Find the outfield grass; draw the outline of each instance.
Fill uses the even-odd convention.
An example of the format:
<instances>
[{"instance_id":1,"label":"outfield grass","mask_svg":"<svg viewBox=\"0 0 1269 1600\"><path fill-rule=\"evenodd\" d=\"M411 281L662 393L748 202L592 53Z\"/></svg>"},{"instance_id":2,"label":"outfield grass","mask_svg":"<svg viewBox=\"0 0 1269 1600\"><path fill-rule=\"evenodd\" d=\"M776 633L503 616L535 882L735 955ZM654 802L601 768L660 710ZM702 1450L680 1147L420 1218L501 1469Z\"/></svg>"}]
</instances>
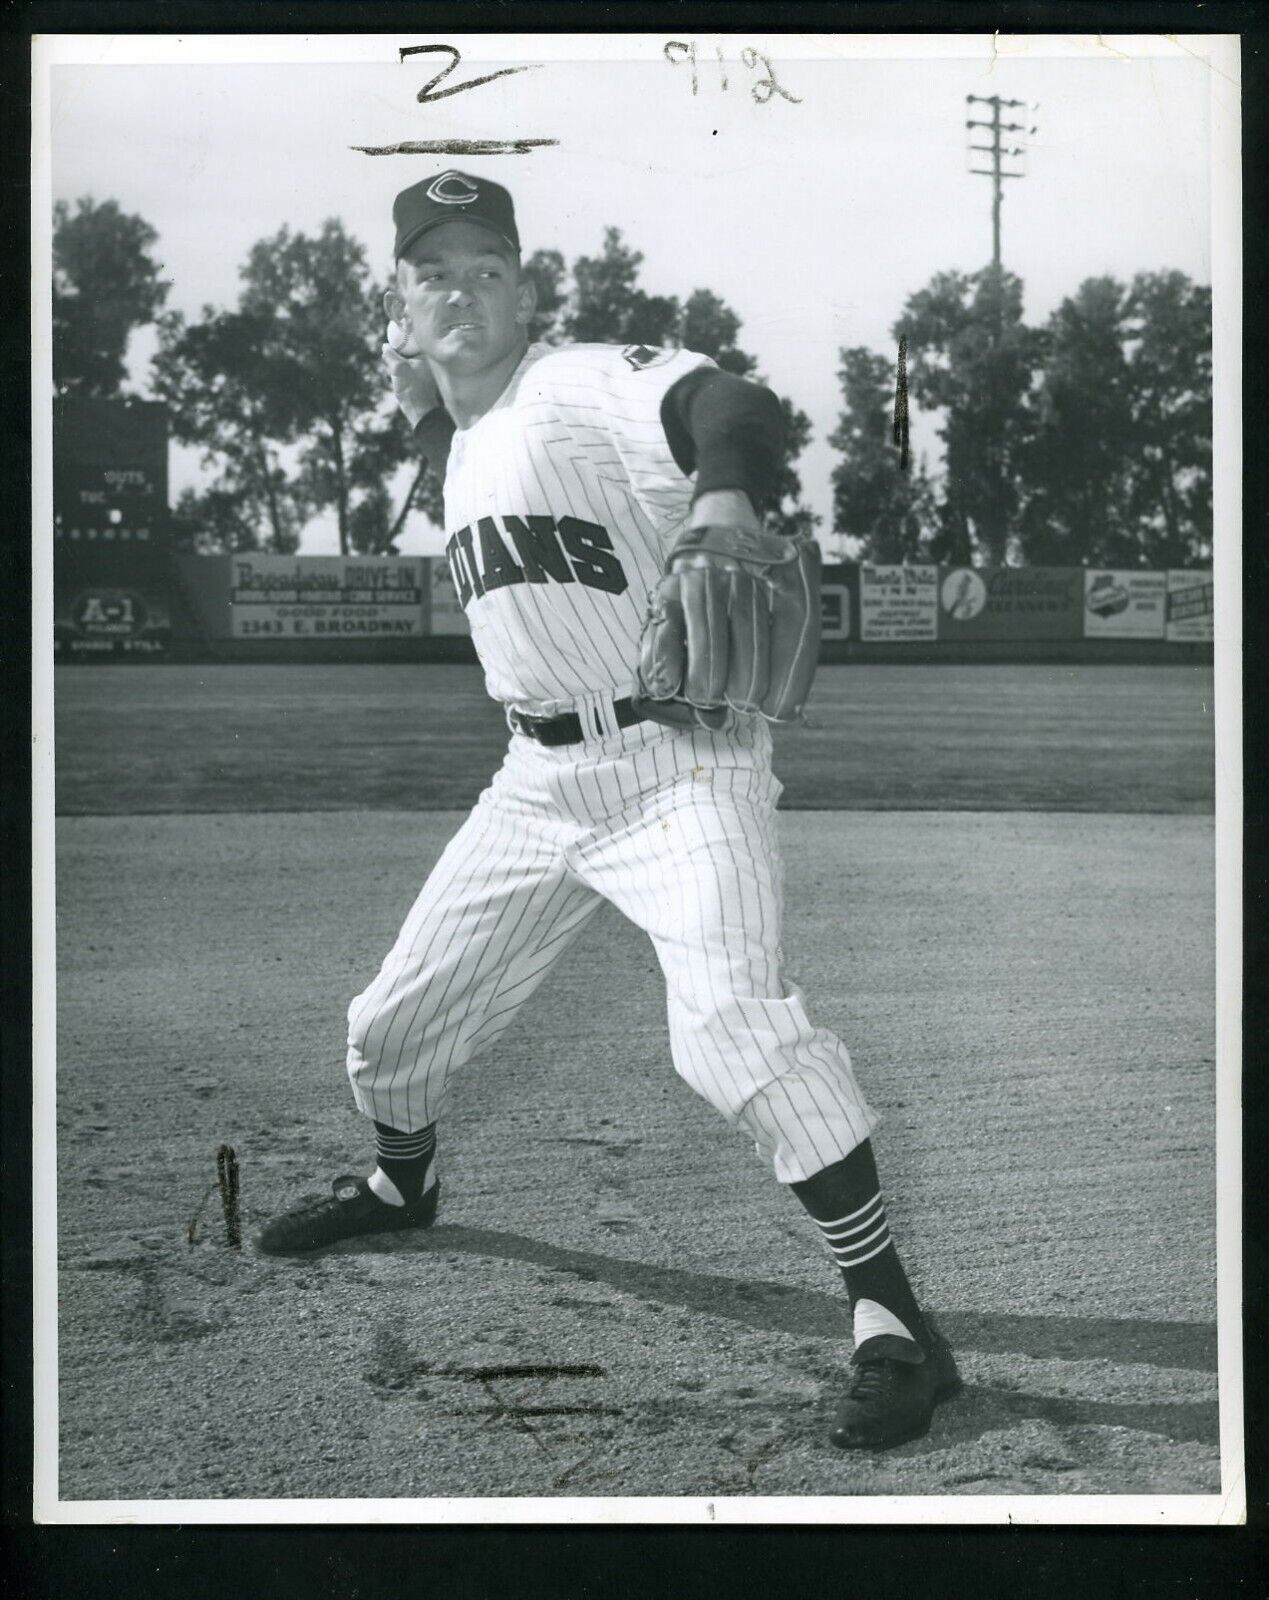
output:
<instances>
[{"instance_id":1,"label":"outfield grass","mask_svg":"<svg viewBox=\"0 0 1269 1600\"><path fill-rule=\"evenodd\" d=\"M447 809L470 805L501 758L507 735L502 712L486 698L479 670L469 665L61 667L56 673L57 807L64 814ZM778 730L776 764L788 808L870 810L1049 810L1203 813L1213 803L1212 674L1210 667L1050 665L908 666L850 665L820 670L805 727Z\"/></svg>"}]
</instances>

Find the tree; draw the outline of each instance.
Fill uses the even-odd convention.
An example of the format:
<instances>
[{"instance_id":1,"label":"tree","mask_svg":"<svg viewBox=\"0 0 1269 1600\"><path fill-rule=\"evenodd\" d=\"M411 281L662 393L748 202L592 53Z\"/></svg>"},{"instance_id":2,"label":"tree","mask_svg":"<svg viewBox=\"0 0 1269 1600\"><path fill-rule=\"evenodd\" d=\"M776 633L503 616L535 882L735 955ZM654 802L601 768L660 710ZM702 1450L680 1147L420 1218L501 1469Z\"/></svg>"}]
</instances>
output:
<instances>
[{"instance_id":1,"label":"tree","mask_svg":"<svg viewBox=\"0 0 1269 1600\"><path fill-rule=\"evenodd\" d=\"M202 513L207 519L205 531L229 551L264 547L283 554L294 550L310 508L302 483L285 467L281 450L292 434L290 401L277 387L268 348L271 318L204 307L202 320L189 326L178 312L161 319L160 346L151 370L155 393L169 405L173 436L181 442L203 447L205 465L220 470L204 495L186 497L179 506L177 538L197 538L192 519Z\"/></svg>"},{"instance_id":2,"label":"tree","mask_svg":"<svg viewBox=\"0 0 1269 1600\"><path fill-rule=\"evenodd\" d=\"M839 374L845 408L830 441L842 458L833 471L835 527L859 542L859 558L870 562L893 563L936 559L930 548L939 531L933 489L923 464L905 471L893 441L894 372L885 357L861 347L842 350Z\"/></svg>"},{"instance_id":3,"label":"tree","mask_svg":"<svg viewBox=\"0 0 1269 1600\"><path fill-rule=\"evenodd\" d=\"M1040 565L1122 564L1134 538L1127 504L1134 433L1130 376L1124 349L1126 294L1112 277L1086 280L1052 315L1046 329L1044 366L1032 403L1033 427L1022 457L1025 492L1019 533L1026 560Z\"/></svg>"},{"instance_id":4,"label":"tree","mask_svg":"<svg viewBox=\"0 0 1269 1600\"><path fill-rule=\"evenodd\" d=\"M54 205L52 253L52 350L54 387L58 394L105 398L118 396L126 376L126 350L132 329L152 322L165 301L170 286L160 278L161 266L150 253L159 236L141 217L124 213L113 199L97 204L90 196L77 200L74 212L65 201Z\"/></svg>"},{"instance_id":5,"label":"tree","mask_svg":"<svg viewBox=\"0 0 1269 1600\"><path fill-rule=\"evenodd\" d=\"M1128 288L1111 278L1088 279L1054 313L1045 330L1045 362L1034 400L1035 427L1024 460L1026 501L1021 524L1027 560L1128 567L1192 566L1211 558L1211 351L1210 292L1177 272L1139 274Z\"/></svg>"},{"instance_id":6,"label":"tree","mask_svg":"<svg viewBox=\"0 0 1269 1600\"><path fill-rule=\"evenodd\" d=\"M741 320L722 299L709 290L699 289L693 292L684 304L681 323L681 342L684 348L707 355L717 363L721 369L742 377L752 377L758 368L756 359L737 347L735 340L741 326Z\"/></svg>"},{"instance_id":7,"label":"tree","mask_svg":"<svg viewBox=\"0 0 1269 1600\"><path fill-rule=\"evenodd\" d=\"M1004 563L1017 522L1020 502L1021 459L1029 434L1031 414L1026 402L1043 343L1037 334L1022 323L1022 287L1020 279L992 265L974 274L943 272L909 299L893 332L907 338L910 392L918 402L945 415L940 433L945 443L944 505L941 509L944 546L970 543L973 553L986 564Z\"/></svg>"},{"instance_id":8,"label":"tree","mask_svg":"<svg viewBox=\"0 0 1269 1600\"><path fill-rule=\"evenodd\" d=\"M1129 507L1137 526L1141 558L1156 566L1188 566L1212 559L1212 418L1211 291L1177 271L1138 274L1131 285L1126 304L1126 347L1136 451Z\"/></svg>"},{"instance_id":9,"label":"tree","mask_svg":"<svg viewBox=\"0 0 1269 1600\"><path fill-rule=\"evenodd\" d=\"M243 287L236 313L205 310L202 322L189 328L177 317L166 322L156 366L156 386L173 407L176 436L202 443L223 470L219 490L234 495L243 514L258 513L265 541L274 549L290 549L306 515L327 507L334 509L341 553L384 551L400 528L411 498L394 514L387 485L397 467L412 454L409 427L386 399L379 358L383 335L382 286L372 282L363 246L330 219L313 238L284 229L254 245L241 272ZM418 473L410 495L422 487Z\"/></svg>"},{"instance_id":10,"label":"tree","mask_svg":"<svg viewBox=\"0 0 1269 1600\"><path fill-rule=\"evenodd\" d=\"M392 518L383 480L408 454L408 432L398 414L379 416L385 393L379 356L383 338L383 286L372 280L364 247L335 219L328 219L315 238L292 233L286 228L253 246L243 270L242 312L269 320L270 336L266 347L274 395L285 409L289 437L301 441L301 480L310 505L335 509L340 552L380 549L390 538Z\"/></svg>"},{"instance_id":11,"label":"tree","mask_svg":"<svg viewBox=\"0 0 1269 1600\"><path fill-rule=\"evenodd\" d=\"M257 549L259 545L260 509L245 492L222 482L200 492L188 487L182 492L170 516L171 536L174 547L198 554L238 553ZM295 544L288 544L283 549L293 549Z\"/></svg>"},{"instance_id":12,"label":"tree","mask_svg":"<svg viewBox=\"0 0 1269 1600\"><path fill-rule=\"evenodd\" d=\"M530 342L559 343L561 338L560 324L567 298L567 290L563 287L566 274L566 267L562 253L552 250L538 250L524 261L522 271L535 285L537 302L534 317L527 328Z\"/></svg>"},{"instance_id":13,"label":"tree","mask_svg":"<svg viewBox=\"0 0 1269 1600\"><path fill-rule=\"evenodd\" d=\"M641 253L626 246L619 228L606 228L603 252L596 258L580 257L573 266L573 290L561 319L561 331L566 339L577 342L645 343L652 346L675 345L680 313L676 298L650 296L637 286L638 272L644 258Z\"/></svg>"}]
</instances>

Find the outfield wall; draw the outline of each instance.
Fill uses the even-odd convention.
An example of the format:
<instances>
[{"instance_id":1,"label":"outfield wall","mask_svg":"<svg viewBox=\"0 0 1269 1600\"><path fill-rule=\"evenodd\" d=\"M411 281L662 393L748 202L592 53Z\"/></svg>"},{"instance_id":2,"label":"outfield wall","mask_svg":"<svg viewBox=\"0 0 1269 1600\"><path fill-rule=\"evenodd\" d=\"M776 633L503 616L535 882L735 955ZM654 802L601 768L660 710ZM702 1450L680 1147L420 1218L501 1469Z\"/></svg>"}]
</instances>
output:
<instances>
[{"instance_id":1,"label":"outfield wall","mask_svg":"<svg viewBox=\"0 0 1269 1600\"><path fill-rule=\"evenodd\" d=\"M1212 653L1212 578L1210 573L1038 567L979 569L930 565L896 566L834 562L822 570L823 661L1209 661ZM475 659L466 620L446 561L419 557L198 556L165 552L171 615L171 656L182 661L422 661ZM59 618L94 615L91 596L62 594Z\"/></svg>"}]
</instances>

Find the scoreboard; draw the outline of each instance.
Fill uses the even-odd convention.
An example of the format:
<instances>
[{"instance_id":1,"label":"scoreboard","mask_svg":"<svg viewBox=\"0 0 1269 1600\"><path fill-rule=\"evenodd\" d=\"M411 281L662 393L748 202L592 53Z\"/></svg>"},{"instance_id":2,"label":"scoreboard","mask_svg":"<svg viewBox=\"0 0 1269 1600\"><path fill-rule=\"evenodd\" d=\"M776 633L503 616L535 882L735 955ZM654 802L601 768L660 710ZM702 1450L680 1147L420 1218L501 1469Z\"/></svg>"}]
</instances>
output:
<instances>
[{"instance_id":1,"label":"scoreboard","mask_svg":"<svg viewBox=\"0 0 1269 1600\"><path fill-rule=\"evenodd\" d=\"M136 400L65 397L55 400L53 424L54 652L59 659L157 659L167 655L171 637L170 571L168 545L167 410L161 403Z\"/></svg>"}]
</instances>

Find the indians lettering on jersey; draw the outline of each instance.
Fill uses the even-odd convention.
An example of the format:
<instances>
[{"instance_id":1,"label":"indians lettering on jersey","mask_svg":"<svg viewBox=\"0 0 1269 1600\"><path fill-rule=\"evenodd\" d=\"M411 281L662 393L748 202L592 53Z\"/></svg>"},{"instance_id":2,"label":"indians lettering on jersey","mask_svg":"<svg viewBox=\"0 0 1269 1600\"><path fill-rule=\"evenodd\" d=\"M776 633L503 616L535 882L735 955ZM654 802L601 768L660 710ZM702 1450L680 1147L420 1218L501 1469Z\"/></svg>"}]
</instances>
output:
<instances>
[{"instance_id":1,"label":"indians lettering on jersey","mask_svg":"<svg viewBox=\"0 0 1269 1600\"><path fill-rule=\"evenodd\" d=\"M444 486L450 570L494 699L539 714L554 714L598 693L628 694L634 685L639 643L649 593L662 573L666 550L688 515L693 484L673 459L659 411L666 393L685 373L712 362L688 351L598 345L532 346L493 408L452 439Z\"/></svg>"},{"instance_id":2,"label":"indians lettering on jersey","mask_svg":"<svg viewBox=\"0 0 1269 1600\"><path fill-rule=\"evenodd\" d=\"M622 594L630 583L613 547L612 538L603 526L572 517L529 516L481 517L475 529L466 526L450 537L446 549L460 602L465 609L472 598L511 583L577 582L614 594Z\"/></svg>"}]
</instances>

